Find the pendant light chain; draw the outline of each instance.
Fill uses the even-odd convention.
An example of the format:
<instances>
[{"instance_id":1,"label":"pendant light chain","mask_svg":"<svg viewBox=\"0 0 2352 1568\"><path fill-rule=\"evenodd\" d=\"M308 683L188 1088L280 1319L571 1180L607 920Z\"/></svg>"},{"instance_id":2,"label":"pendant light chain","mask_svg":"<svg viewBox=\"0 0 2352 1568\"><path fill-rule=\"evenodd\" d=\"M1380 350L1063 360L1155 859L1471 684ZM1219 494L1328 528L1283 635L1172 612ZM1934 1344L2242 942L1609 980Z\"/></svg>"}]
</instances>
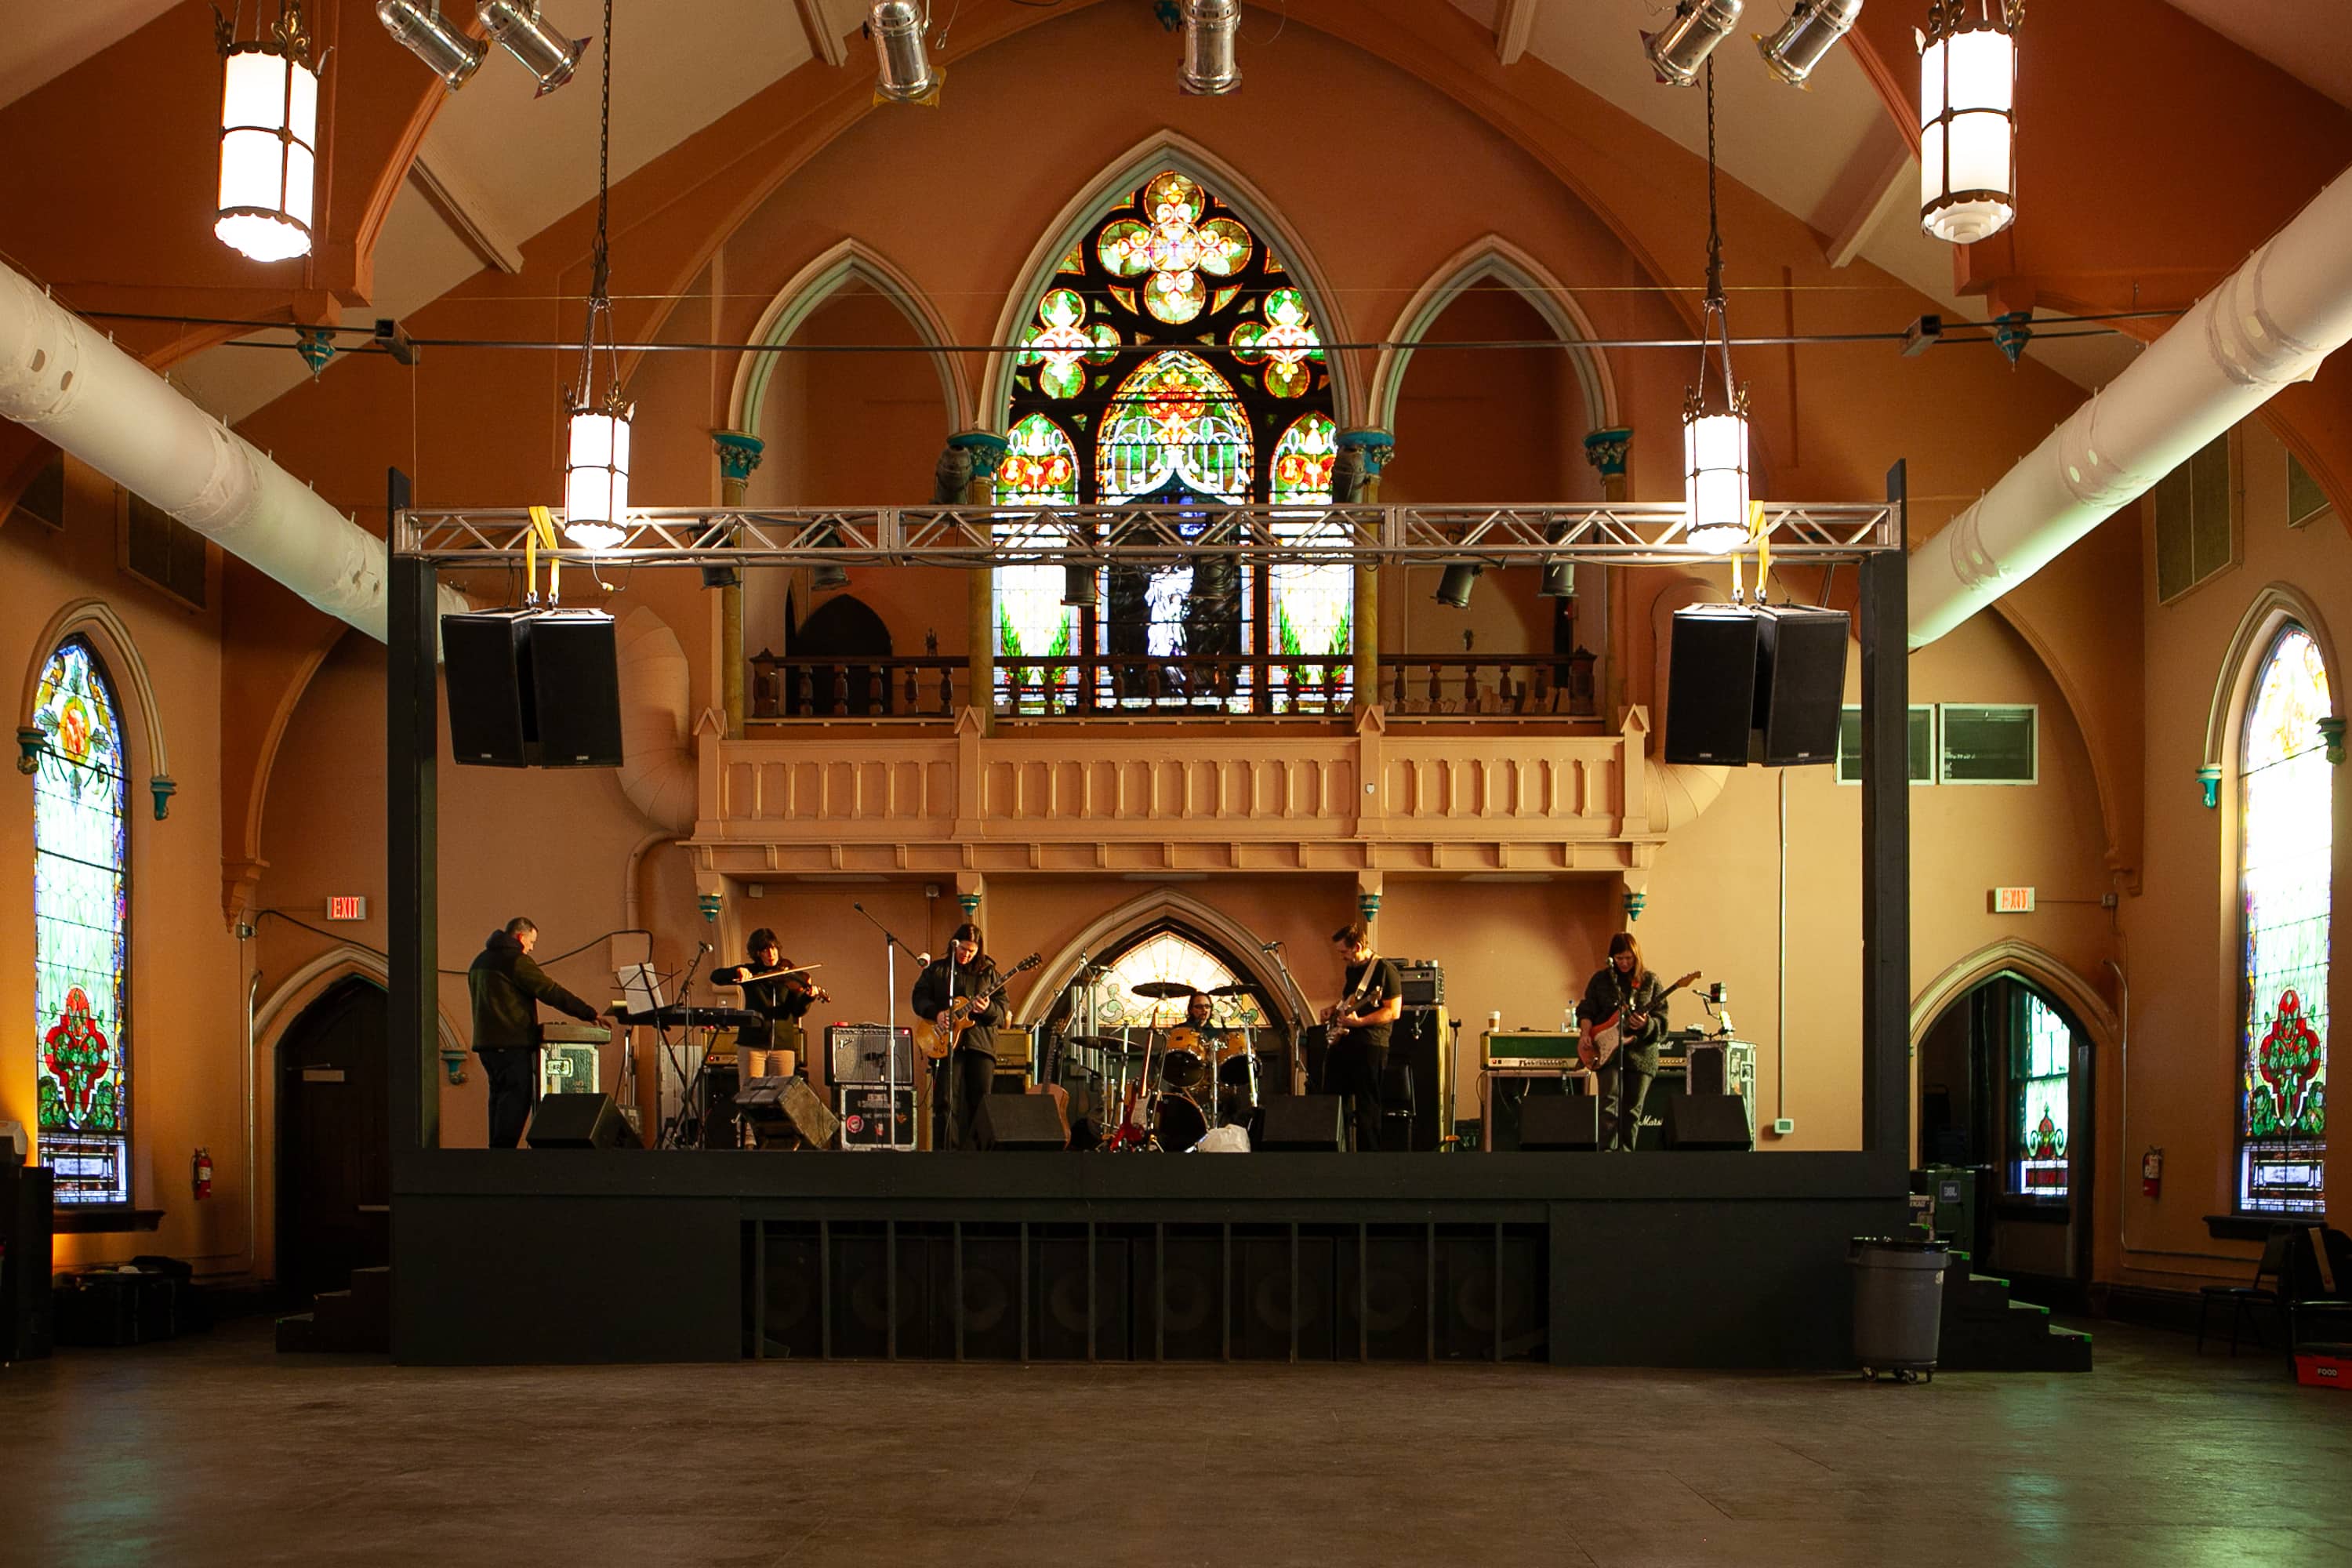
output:
<instances>
[{"instance_id":1,"label":"pendant light chain","mask_svg":"<svg viewBox=\"0 0 2352 1568\"><path fill-rule=\"evenodd\" d=\"M620 396L617 349L610 320L609 279L609 175L610 108L613 0L605 0L602 49L597 215L592 261L592 278L580 381L580 403L589 406L593 380L593 360L600 316L604 321L610 381L606 402L616 405Z\"/></svg>"},{"instance_id":2,"label":"pendant light chain","mask_svg":"<svg viewBox=\"0 0 2352 1568\"><path fill-rule=\"evenodd\" d=\"M1723 268L1717 198L1717 130L1714 63L1711 58L1705 68L1705 88L1708 219L1707 266L1699 389L1703 400L1708 347L1717 349L1727 406L1730 406L1736 396L1730 366L1727 304L1723 286Z\"/></svg>"}]
</instances>

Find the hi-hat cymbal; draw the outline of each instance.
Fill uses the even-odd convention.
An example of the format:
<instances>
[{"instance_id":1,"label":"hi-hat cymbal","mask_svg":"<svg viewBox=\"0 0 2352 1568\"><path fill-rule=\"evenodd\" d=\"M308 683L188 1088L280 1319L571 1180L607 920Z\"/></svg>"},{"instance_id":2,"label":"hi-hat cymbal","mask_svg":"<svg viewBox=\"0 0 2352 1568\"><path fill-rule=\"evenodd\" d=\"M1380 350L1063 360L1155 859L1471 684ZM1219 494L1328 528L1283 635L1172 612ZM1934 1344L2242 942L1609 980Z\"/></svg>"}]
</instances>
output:
<instances>
[{"instance_id":1,"label":"hi-hat cymbal","mask_svg":"<svg viewBox=\"0 0 2352 1568\"><path fill-rule=\"evenodd\" d=\"M1223 998L1250 995L1254 993L1254 987L1246 983L1235 982L1213 988L1206 994L1212 997Z\"/></svg>"},{"instance_id":2,"label":"hi-hat cymbal","mask_svg":"<svg viewBox=\"0 0 2352 1568\"><path fill-rule=\"evenodd\" d=\"M1170 981L1148 982L1131 988L1131 994L1159 1000L1183 998L1192 994L1194 988L1187 984Z\"/></svg>"}]
</instances>

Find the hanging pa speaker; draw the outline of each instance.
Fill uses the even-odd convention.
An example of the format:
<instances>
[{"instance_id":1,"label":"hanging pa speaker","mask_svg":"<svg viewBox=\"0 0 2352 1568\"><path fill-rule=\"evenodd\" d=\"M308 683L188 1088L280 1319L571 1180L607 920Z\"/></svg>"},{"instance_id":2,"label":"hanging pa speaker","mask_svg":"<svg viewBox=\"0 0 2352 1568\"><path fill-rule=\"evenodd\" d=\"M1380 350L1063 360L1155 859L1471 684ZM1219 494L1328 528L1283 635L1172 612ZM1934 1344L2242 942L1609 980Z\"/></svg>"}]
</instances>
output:
<instances>
[{"instance_id":1,"label":"hanging pa speaker","mask_svg":"<svg viewBox=\"0 0 2352 1568\"><path fill-rule=\"evenodd\" d=\"M443 616L441 625L453 760L462 764L517 767L617 767L622 763L615 634L613 618L603 611L505 609Z\"/></svg>"},{"instance_id":2,"label":"hanging pa speaker","mask_svg":"<svg viewBox=\"0 0 2352 1568\"><path fill-rule=\"evenodd\" d=\"M529 623L530 670L537 721L540 766L618 768L623 763L618 691L616 637L613 616L602 611L557 609L544 612Z\"/></svg>"},{"instance_id":3,"label":"hanging pa speaker","mask_svg":"<svg viewBox=\"0 0 2352 1568\"><path fill-rule=\"evenodd\" d=\"M1760 606L1754 612L1758 635L1754 726L1761 737L1760 757L1765 765L1827 764L1835 762L1848 648L1849 617L1844 612L1805 606Z\"/></svg>"},{"instance_id":4,"label":"hanging pa speaker","mask_svg":"<svg viewBox=\"0 0 2352 1568\"><path fill-rule=\"evenodd\" d=\"M1750 734L1759 699L1759 629L1757 616L1742 605L1713 604L1687 606L1675 611L1671 637L1664 746L1664 758L1669 763L1743 766L1748 762Z\"/></svg>"},{"instance_id":5,"label":"hanging pa speaker","mask_svg":"<svg viewBox=\"0 0 2352 1568\"><path fill-rule=\"evenodd\" d=\"M460 764L514 767L530 766L538 760L535 700L530 694L528 623L531 612L509 609L443 616L440 625L453 760Z\"/></svg>"}]
</instances>

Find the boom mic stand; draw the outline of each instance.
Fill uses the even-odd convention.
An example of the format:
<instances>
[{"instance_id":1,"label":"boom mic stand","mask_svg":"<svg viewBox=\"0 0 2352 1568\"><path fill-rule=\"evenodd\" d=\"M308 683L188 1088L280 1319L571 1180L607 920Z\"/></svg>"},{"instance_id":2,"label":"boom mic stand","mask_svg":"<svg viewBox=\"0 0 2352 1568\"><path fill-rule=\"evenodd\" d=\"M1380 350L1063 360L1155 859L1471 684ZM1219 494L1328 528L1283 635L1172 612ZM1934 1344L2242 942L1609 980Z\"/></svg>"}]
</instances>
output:
<instances>
[{"instance_id":1,"label":"boom mic stand","mask_svg":"<svg viewBox=\"0 0 2352 1568\"><path fill-rule=\"evenodd\" d=\"M690 1083L675 1053L667 1025L658 1022L665 1008L656 1010L656 1025L664 1047L680 1084L681 1095L679 1109L665 1130L660 1147L667 1148L683 1147L683 1131L689 1110L693 1110L698 1145L707 1147L709 1134L707 1103L708 1079L708 1046ZM697 956L689 963L677 1005L681 1018L690 1019L689 996L701 959L713 950L708 942L698 942ZM690 1035L691 1025L683 1026Z\"/></svg>"},{"instance_id":2,"label":"boom mic stand","mask_svg":"<svg viewBox=\"0 0 2352 1568\"><path fill-rule=\"evenodd\" d=\"M853 901L852 908L880 932L885 942L887 997L885 1060L886 1079L885 1120L888 1129L884 1147L896 1150L897 1074L896 1029L897 986L895 977L895 955L902 948L920 965L929 963L929 957L911 948L864 908L862 902Z\"/></svg>"},{"instance_id":3,"label":"boom mic stand","mask_svg":"<svg viewBox=\"0 0 2352 1568\"><path fill-rule=\"evenodd\" d=\"M1301 1045L1302 1027L1298 1016L1288 1009L1288 996L1304 994L1292 973L1288 970L1284 952L1285 944L1279 940L1261 944L1261 952L1272 961L1287 985L1285 1000L1285 1011L1288 1014L1289 1034L1287 1047L1289 1058L1291 1092L1301 1095L1307 1091L1304 1077L1304 1061Z\"/></svg>"}]
</instances>

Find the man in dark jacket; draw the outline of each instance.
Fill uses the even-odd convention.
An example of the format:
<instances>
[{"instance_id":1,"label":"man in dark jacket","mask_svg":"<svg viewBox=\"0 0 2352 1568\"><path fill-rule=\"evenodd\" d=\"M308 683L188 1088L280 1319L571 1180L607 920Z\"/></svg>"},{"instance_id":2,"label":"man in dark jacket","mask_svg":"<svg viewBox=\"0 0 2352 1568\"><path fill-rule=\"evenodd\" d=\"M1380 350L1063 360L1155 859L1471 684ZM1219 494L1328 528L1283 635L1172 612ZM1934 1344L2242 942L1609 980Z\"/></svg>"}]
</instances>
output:
<instances>
[{"instance_id":1,"label":"man in dark jacket","mask_svg":"<svg viewBox=\"0 0 2352 1568\"><path fill-rule=\"evenodd\" d=\"M981 1101L992 1091L996 1066L993 1027L1005 1021L1007 1014L1000 991L972 1014L973 1023L960 1037L948 1060L933 1064L934 1149L977 1149ZM917 1016L943 1026L955 1001L975 995L997 982L995 964L982 952L982 932L976 924L967 922L956 928L948 951L922 970L913 985L911 1002Z\"/></svg>"},{"instance_id":2,"label":"man in dark jacket","mask_svg":"<svg viewBox=\"0 0 2352 1568\"><path fill-rule=\"evenodd\" d=\"M541 1001L583 1022L595 1022L596 1009L549 978L530 955L538 939L538 929L529 918L517 917L491 934L467 973L473 1016L473 1047L483 1063L488 1095L488 1147L517 1148L537 1100L540 1037L537 1004Z\"/></svg>"},{"instance_id":3,"label":"man in dark jacket","mask_svg":"<svg viewBox=\"0 0 2352 1568\"><path fill-rule=\"evenodd\" d=\"M1667 1031L1666 985L1644 965L1637 940L1629 931L1613 934L1609 944L1609 963L1591 977L1576 1012L1582 1028L1579 1058L1592 1067L1594 1029L1614 1018L1621 1035L1617 1051L1595 1070L1595 1091L1601 1100L1599 1135L1601 1149L1633 1151L1636 1145L1643 1101L1658 1068L1659 1047Z\"/></svg>"}]
</instances>

